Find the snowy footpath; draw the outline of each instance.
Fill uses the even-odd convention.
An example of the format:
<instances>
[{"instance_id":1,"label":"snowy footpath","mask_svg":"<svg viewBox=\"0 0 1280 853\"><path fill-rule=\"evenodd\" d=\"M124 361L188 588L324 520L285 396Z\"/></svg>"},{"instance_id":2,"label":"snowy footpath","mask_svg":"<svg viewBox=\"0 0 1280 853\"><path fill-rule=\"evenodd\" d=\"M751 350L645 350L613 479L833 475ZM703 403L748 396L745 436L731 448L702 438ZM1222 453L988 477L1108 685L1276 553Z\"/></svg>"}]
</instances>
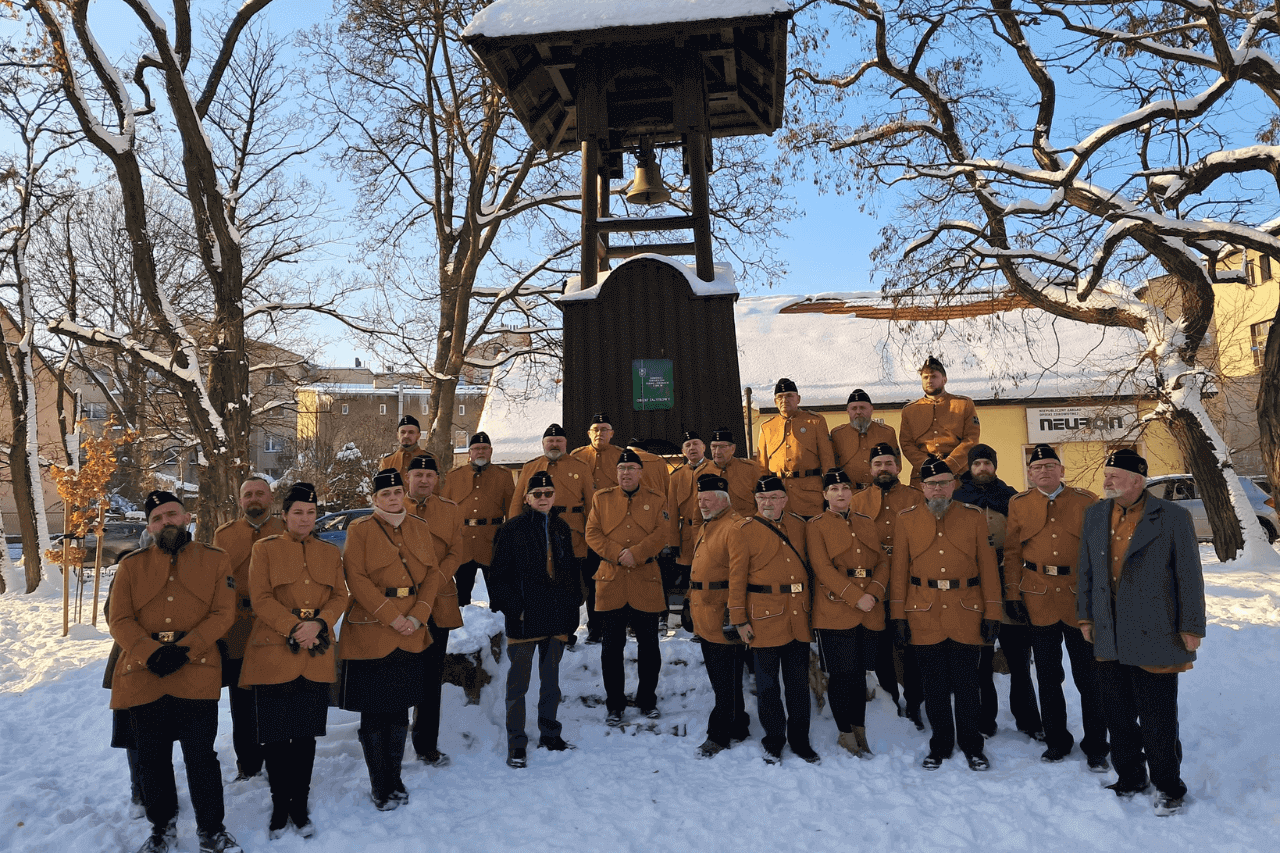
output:
<instances>
[{"instance_id":1,"label":"snowy footpath","mask_svg":"<svg viewBox=\"0 0 1280 853\"><path fill-rule=\"evenodd\" d=\"M1156 818L1147 795L1123 802L1101 787L1115 778L1088 773L1079 750L1059 766L1040 763L1041 747L1017 733L1006 707L1008 676L996 676L1001 696L1000 732L987 745L991 772L971 773L960 758L931 773L919 769L928 737L894 714L889 700L878 696L868 707L867 732L876 757L862 762L838 750L829 708L814 716L812 743L824 759L813 767L786 753L780 767L764 764L752 696L753 738L710 760L696 760L712 698L698 647L685 633L662 641L661 720L654 726L629 708L626 727L612 731L604 726L598 645L566 653L562 668L564 737L579 748L562 754L530 749L528 769L506 768L502 690L505 660L479 705L467 706L461 689L445 685L440 747L454 759L447 769L428 768L407 757L403 775L412 801L395 812L379 813L372 806L353 713L331 710L328 736L320 741L312 790L315 837L267 840L268 790L264 777L236 784L225 697L217 746L224 768L228 828L248 851L421 853L425 851L737 851L1142 851L1280 851L1280 770L1276 715L1280 696L1280 579L1244 568L1224 572L1205 548L1210 629L1196 666L1180 683L1184 777L1190 788L1187 809L1175 818ZM109 748L110 716L101 680L110 641L104 631L81 625L61 639L60 602L53 592L0 599L0 851L133 852L148 834L145 820L128 818L129 785L124 752ZM477 604L467 609L468 628L454 634L454 650L498 624L496 615ZM198 849L179 756L179 851ZM536 742L536 671L530 694L529 732ZM1073 728L1079 737L1078 697L1067 678ZM630 688L634 681L634 642L628 646Z\"/></svg>"}]
</instances>

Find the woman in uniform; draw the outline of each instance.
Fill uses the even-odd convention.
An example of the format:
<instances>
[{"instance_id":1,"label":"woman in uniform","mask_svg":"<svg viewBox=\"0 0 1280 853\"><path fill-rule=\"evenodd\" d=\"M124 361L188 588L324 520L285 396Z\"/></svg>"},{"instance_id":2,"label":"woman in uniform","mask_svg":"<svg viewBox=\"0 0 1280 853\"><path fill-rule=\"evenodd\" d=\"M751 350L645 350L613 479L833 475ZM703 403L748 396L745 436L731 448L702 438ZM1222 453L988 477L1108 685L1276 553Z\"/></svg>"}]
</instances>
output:
<instances>
[{"instance_id":1,"label":"woman in uniform","mask_svg":"<svg viewBox=\"0 0 1280 853\"><path fill-rule=\"evenodd\" d=\"M286 533L263 538L253 546L248 577L256 621L249 637L239 687L253 688L257 717L257 740L262 744L272 801L269 838L279 838L291 820L300 835L308 837L314 833L307 804L317 737L325 735L330 691L336 675L330 628L345 610L349 599L339 548L312 535L317 516L317 498L313 485L301 481L290 488L282 503Z\"/></svg>"},{"instance_id":2,"label":"woman in uniform","mask_svg":"<svg viewBox=\"0 0 1280 853\"><path fill-rule=\"evenodd\" d=\"M438 568L428 523L406 511L404 481L397 469L384 469L374 478L373 513L350 524L345 549L345 569L352 600L342 628L340 651L343 667L339 704L343 709L361 712L359 735L370 777L372 802L385 812L409 801L400 775L409 720L407 710L423 701L426 666L424 652L432 641L426 627L439 589L446 579Z\"/></svg>"}]
</instances>

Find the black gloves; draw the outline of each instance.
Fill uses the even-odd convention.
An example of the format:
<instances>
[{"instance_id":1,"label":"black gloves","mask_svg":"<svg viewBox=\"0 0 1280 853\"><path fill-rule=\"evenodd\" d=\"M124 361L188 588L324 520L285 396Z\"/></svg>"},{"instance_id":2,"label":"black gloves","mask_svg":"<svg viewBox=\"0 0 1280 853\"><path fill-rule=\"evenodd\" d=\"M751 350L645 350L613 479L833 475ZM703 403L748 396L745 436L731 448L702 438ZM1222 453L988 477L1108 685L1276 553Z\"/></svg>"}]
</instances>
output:
<instances>
[{"instance_id":1,"label":"black gloves","mask_svg":"<svg viewBox=\"0 0 1280 853\"><path fill-rule=\"evenodd\" d=\"M1029 615L1024 602L1011 600L1004 603L1004 610L1006 615L1010 621L1021 625L1025 625L1029 624Z\"/></svg>"},{"instance_id":2,"label":"black gloves","mask_svg":"<svg viewBox=\"0 0 1280 853\"><path fill-rule=\"evenodd\" d=\"M165 677L174 673L189 661L188 653L189 647L174 645L163 645L149 656L146 663L147 668L160 677Z\"/></svg>"},{"instance_id":3,"label":"black gloves","mask_svg":"<svg viewBox=\"0 0 1280 853\"><path fill-rule=\"evenodd\" d=\"M331 643L328 626L324 620L317 617L306 621L316 621L320 626L316 639L316 644L306 651L313 657L323 653L330 647ZM286 644L292 653L296 654L301 651L301 646L292 634L305 622L299 622L294 626L286 640Z\"/></svg>"},{"instance_id":4,"label":"black gloves","mask_svg":"<svg viewBox=\"0 0 1280 853\"><path fill-rule=\"evenodd\" d=\"M902 647L906 645L910 642L911 634L907 620L890 620L890 625L893 632L893 638L895 646Z\"/></svg>"},{"instance_id":5,"label":"black gloves","mask_svg":"<svg viewBox=\"0 0 1280 853\"><path fill-rule=\"evenodd\" d=\"M995 620L983 619L980 628L981 637L984 644L993 644L997 638L1001 625L1001 621Z\"/></svg>"}]
</instances>

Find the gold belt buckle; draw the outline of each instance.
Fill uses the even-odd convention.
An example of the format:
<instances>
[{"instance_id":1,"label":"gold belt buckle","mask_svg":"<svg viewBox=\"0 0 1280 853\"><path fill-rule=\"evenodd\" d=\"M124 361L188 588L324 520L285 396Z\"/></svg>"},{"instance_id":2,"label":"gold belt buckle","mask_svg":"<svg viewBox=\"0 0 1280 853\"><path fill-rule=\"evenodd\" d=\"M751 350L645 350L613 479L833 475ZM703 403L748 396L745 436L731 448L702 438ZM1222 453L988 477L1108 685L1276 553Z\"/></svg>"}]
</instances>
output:
<instances>
[{"instance_id":1,"label":"gold belt buckle","mask_svg":"<svg viewBox=\"0 0 1280 853\"><path fill-rule=\"evenodd\" d=\"M851 571L851 577L865 578L869 576L867 570L863 569L856 569Z\"/></svg>"},{"instance_id":2,"label":"gold belt buckle","mask_svg":"<svg viewBox=\"0 0 1280 853\"><path fill-rule=\"evenodd\" d=\"M316 609L299 609L298 614L299 618L306 620L314 619L316 615Z\"/></svg>"},{"instance_id":3,"label":"gold belt buckle","mask_svg":"<svg viewBox=\"0 0 1280 853\"><path fill-rule=\"evenodd\" d=\"M1046 565L1041 567L1044 575L1048 576L1057 576L1059 573L1057 566L1052 566Z\"/></svg>"},{"instance_id":4,"label":"gold belt buckle","mask_svg":"<svg viewBox=\"0 0 1280 853\"><path fill-rule=\"evenodd\" d=\"M949 580L939 580L937 583L939 590L949 590L957 586L956 582Z\"/></svg>"},{"instance_id":5,"label":"gold belt buckle","mask_svg":"<svg viewBox=\"0 0 1280 853\"><path fill-rule=\"evenodd\" d=\"M400 598L409 597L411 588L405 587L395 588L395 597Z\"/></svg>"},{"instance_id":6,"label":"gold belt buckle","mask_svg":"<svg viewBox=\"0 0 1280 853\"><path fill-rule=\"evenodd\" d=\"M798 593L803 591L803 584L791 584L782 586L782 591L790 593Z\"/></svg>"},{"instance_id":7,"label":"gold belt buckle","mask_svg":"<svg viewBox=\"0 0 1280 853\"><path fill-rule=\"evenodd\" d=\"M165 643L174 643L178 638L178 632L170 631L168 632L157 632L156 636L158 641Z\"/></svg>"}]
</instances>

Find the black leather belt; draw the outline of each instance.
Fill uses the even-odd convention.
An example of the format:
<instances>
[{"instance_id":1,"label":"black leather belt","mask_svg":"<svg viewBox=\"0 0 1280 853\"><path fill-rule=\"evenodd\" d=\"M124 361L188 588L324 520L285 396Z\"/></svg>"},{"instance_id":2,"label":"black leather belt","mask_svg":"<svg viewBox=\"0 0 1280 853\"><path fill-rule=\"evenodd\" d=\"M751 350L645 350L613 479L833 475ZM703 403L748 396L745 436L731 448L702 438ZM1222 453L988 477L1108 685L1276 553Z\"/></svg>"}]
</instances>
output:
<instances>
[{"instance_id":1,"label":"black leather belt","mask_svg":"<svg viewBox=\"0 0 1280 853\"><path fill-rule=\"evenodd\" d=\"M945 590L956 589L960 588L964 586L972 587L980 585L981 581L980 577L972 577L964 581L947 579L939 580L932 580L924 581L917 577L912 576L910 579L912 584L918 586L926 585L930 588Z\"/></svg>"},{"instance_id":2,"label":"black leather belt","mask_svg":"<svg viewBox=\"0 0 1280 853\"><path fill-rule=\"evenodd\" d=\"M861 569L850 569L845 571L848 577L866 578L871 577L871 570Z\"/></svg>"},{"instance_id":3,"label":"black leather belt","mask_svg":"<svg viewBox=\"0 0 1280 853\"><path fill-rule=\"evenodd\" d=\"M823 470L819 469L809 469L802 471L788 471L780 472L775 475L781 479L792 479L816 476L821 476Z\"/></svg>"},{"instance_id":4,"label":"black leather belt","mask_svg":"<svg viewBox=\"0 0 1280 853\"><path fill-rule=\"evenodd\" d=\"M295 608L291 610L292 614L304 620L310 620L315 619L318 612L316 609L302 608Z\"/></svg>"},{"instance_id":5,"label":"black leather belt","mask_svg":"<svg viewBox=\"0 0 1280 853\"><path fill-rule=\"evenodd\" d=\"M384 592L387 597L392 598L400 598L409 597L417 592L418 588L415 584L415 586L395 588L386 588Z\"/></svg>"},{"instance_id":6,"label":"black leather belt","mask_svg":"<svg viewBox=\"0 0 1280 853\"><path fill-rule=\"evenodd\" d=\"M776 593L801 593L805 588L803 583L779 585L776 589ZM750 593L754 593L771 594L775 592L775 588L767 585L748 584L746 590Z\"/></svg>"},{"instance_id":7,"label":"black leather belt","mask_svg":"<svg viewBox=\"0 0 1280 853\"><path fill-rule=\"evenodd\" d=\"M1032 562L1024 561L1024 567L1033 571L1036 571L1047 576L1062 576L1072 574L1071 566L1065 566L1043 565L1038 566Z\"/></svg>"},{"instance_id":8,"label":"black leather belt","mask_svg":"<svg viewBox=\"0 0 1280 853\"><path fill-rule=\"evenodd\" d=\"M183 631L170 631L166 632L158 632L150 634L152 639L165 644L172 644L177 642L186 636L187 632Z\"/></svg>"},{"instance_id":9,"label":"black leather belt","mask_svg":"<svg viewBox=\"0 0 1280 853\"><path fill-rule=\"evenodd\" d=\"M585 508L581 505L574 507L570 508L561 506L562 507L554 507L552 508L560 509L562 513L583 513Z\"/></svg>"},{"instance_id":10,"label":"black leather belt","mask_svg":"<svg viewBox=\"0 0 1280 853\"><path fill-rule=\"evenodd\" d=\"M502 523L502 517L487 519L467 519L463 521L464 526L468 526L472 527L490 525L488 524L496 525Z\"/></svg>"},{"instance_id":11,"label":"black leather belt","mask_svg":"<svg viewBox=\"0 0 1280 853\"><path fill-rule=\"evenodd\" d=\"M729 581L714 581L705 583L691 581L689 585L689 590L723 590L729 588Z\"/></svg>"}]
</instances>

